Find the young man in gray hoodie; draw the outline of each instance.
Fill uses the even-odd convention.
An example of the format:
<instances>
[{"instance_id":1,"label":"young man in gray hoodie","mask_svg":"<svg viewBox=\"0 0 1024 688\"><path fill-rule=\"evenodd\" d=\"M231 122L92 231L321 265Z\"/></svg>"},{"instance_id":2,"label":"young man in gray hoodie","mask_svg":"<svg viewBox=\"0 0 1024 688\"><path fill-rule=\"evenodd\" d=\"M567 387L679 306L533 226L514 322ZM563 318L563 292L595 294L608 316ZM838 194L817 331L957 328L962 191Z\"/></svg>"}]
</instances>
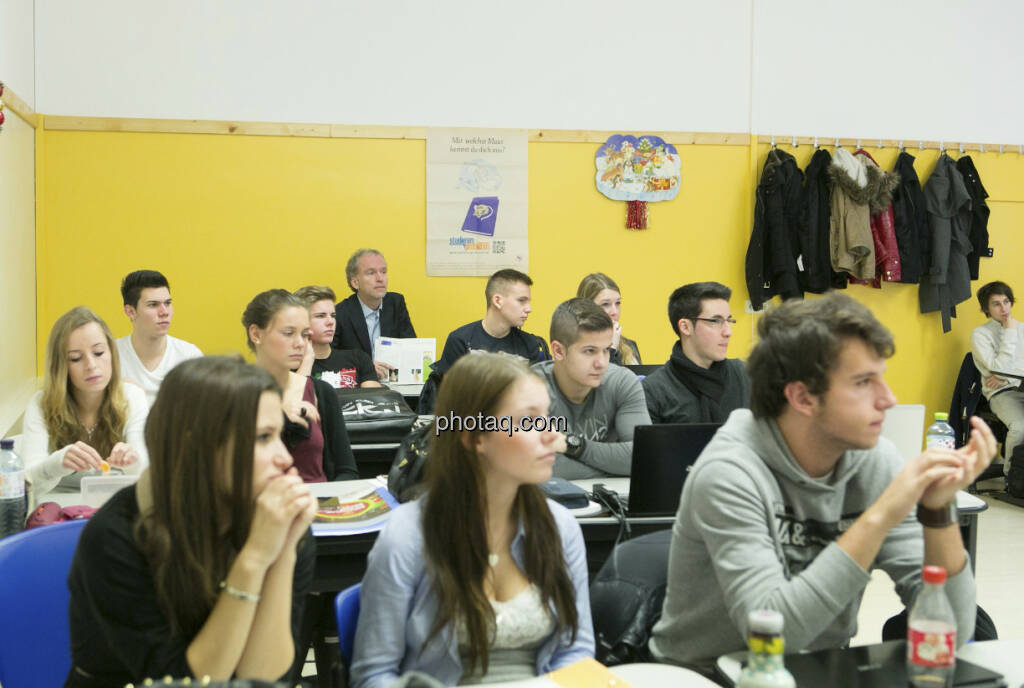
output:
<instances>
[{"instance_id":1,"label":"young man in gray hoodie","mask_svg":"<svg viewBox=\"0 0 1024 688\"><path fill-rule=\"evenodd\" d=\"M920 585L922 564L942 565L948 573L946 589L958 621L958 643L966 642L973 634L975 619L975 585L956 519L955 494L981 473L995 455L996 441L985 423L973 417L970 443L960 450L930 449L906 463L892 444L880 436L885 411L897 402L884 380L886 360L894 351L892 336L866 308L845 295L833 294L811 301L789 301L761 318L758 343L747 361L752 387L751 410L735 410L701 455L687 478L673 530L664 613L654 629L649 648L658 660L691 666L707 674L719 655L744 648L748 612L771 608L784 614L787 652L844 646L855 635L858 607L872 568L888 572L903 603L909 606Z\"/></svg>"}]
</instances>

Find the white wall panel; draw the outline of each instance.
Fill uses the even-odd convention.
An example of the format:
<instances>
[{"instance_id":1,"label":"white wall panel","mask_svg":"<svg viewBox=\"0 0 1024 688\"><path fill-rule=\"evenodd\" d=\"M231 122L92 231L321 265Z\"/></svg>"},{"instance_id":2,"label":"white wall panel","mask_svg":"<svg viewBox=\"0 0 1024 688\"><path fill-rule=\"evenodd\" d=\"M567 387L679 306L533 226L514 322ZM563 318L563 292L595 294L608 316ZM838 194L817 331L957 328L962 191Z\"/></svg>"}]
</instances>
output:
<instances>
[{"instance_id":1,"label":"white wall panel","mask_svg":"<svg viewBox=\"0 0 1024 688\"><path fill-rule=\"evenodd\" d=\"M749 130L750 0L655 0L636 6L605 0L482 2L463 0L368 2L312 0L287 3L246 0L179 0L175 2L37 0L39 112L99 116L380 124L651 130L742 131Z\"/></svg>"},{"instance_id":2,"label":"white wall panel","mask_svg":"<svg viewBox=\"0 0 1024 688\"><path fill-rule=\"evenodd\" d=\"M33 0L0 0L0 80L11 88L31 107L35 105Z\"/></svg>"}]
</instances>

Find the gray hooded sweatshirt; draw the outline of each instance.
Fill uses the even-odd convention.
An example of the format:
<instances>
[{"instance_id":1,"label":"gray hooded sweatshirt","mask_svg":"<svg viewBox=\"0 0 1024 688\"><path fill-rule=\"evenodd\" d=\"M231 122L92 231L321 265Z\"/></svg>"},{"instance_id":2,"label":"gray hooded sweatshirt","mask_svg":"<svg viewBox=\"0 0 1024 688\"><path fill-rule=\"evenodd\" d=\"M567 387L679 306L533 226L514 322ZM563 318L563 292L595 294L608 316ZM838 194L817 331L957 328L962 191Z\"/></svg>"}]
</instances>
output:
<instances>
[{"instance_id":1,"label":"gray hooded sweatshirt","mask_svg":"<svg viewBox=\"0 0 1024 688\"><path fill-rule=\"evenodd\" d=\"M748 409L735 410L699 457L686 481L673 529L663 615L654 628L649 648L657 659L707 671L718 656L745 648L745 620L752 609L775 609L784 615L786 652L846 646L857 631L857 615L863 591L871 576L834 542L882 493L904 464L896 448L883 437L874 449L844 452L831 475L816 480L808 476L794 459L774 420L756 420ZM922 529L912 511L908 518L890 530L871 568L881 568L890 576L903 603L909 606L920 586L924 544ZM945 587L957 618L959 644L972 637L975 620L975 587L969 562L959 574L948 579Z\"/></svg>"}]
</instances>

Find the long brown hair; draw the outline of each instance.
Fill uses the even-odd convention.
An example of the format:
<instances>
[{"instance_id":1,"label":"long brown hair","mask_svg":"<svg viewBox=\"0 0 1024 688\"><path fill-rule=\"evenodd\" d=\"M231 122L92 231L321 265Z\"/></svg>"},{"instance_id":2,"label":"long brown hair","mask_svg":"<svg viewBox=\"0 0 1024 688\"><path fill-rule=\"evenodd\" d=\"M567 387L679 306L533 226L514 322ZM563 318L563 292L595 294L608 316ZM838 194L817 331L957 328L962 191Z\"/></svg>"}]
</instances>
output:
<instances>
[{"instance_id":1,"label":"long brown hair","mask_svg":"<svg viewBox=\"0 0 1024 688\"><path fill-rule=\"evenodd\" d=\"M58 318L51 330L46 349L46 371L41 402L42 413L49 438L51 452L79 441L87 442L103 457L108 456L116 443L123 440L128 410L128 405L121 386L119 355L112 333L104 321L86 306L77 306ZM68 372L68 341L73 331L90 323L98 324L106 339L111 370L110 379L97 414L97 423L90 437L81 421L78 406L72 393L72 385Z\"/></svg>"},{"instance_id":2,"label":"long brown hair","mask_svg":"<svg viewBox=\"0 0 1024 688\"><path fill-rule=\"evenodd\" d=\"M472 671L479 660L485 674L488 668L490 643L496 616L483 588L488 567L487 498L481 459L472 448L473 442L463 442L463 433L443 432L431 439L422 521L426 559L439 609L429 637L432 637L451 622L464 621L470 642L467 671ZM560 535L541 489L535 485L521 485L513 504L513 515L525 529L524 570L527 579L538 586L544 605L555 609L558 633L570 630L574 639L579 626L574 591L565 563ZM460 358L445 376L440 387L435 413L475 418L480 413L493 415L514 383L533 374L523 362L513 357L490 353L478 353Z\"/></svg>"},{"instance_id":3,"label":"long brown hair","mask_svg":"<svg viewBox=\"0 0 1024 688\"><path fill-rule=\"evenodd\" d=\"M209 356L181 362L165 377L147 420L145 434L150 457L149 482L152 493L152 508L141 512L135 528L135 537L147 559L161 609L169 620L173 632L187 639L197 634L215 604L218 582L223 579L247 539L254 510L252 483L257 411L261 395L269 390L280 395L280 389L269 373L234 356Z\"/></svg>"},{"instance_id":4,"label":"long brown hair","mask_svg":"<svg viewBox=\"0 0 1024 688\"><path fill-rule=\"evenodd\" d=\"M621 294L621 291L616 283L606 273L590 273L584 277L578 287L577 296L594 301L602 290L609 289ZM620 334L619 351L624 365L635 365L640 363L638 353L631 344L624 339L624 335Z\"/></svg>"}]
</instances>

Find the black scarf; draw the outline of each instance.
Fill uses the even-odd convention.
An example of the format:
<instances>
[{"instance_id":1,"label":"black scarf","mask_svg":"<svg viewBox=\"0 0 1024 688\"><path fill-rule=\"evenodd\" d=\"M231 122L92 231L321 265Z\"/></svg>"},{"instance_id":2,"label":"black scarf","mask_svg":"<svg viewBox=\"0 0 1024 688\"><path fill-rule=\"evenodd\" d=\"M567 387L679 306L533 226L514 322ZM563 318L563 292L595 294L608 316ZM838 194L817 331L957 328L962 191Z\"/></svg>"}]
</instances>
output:
<instances>
[{"instance_id":1,"label":"black scarf","mask_svg":"<svg viewBox=\"0 0 1024 688\"><path fill-rule=\"evenodd\" d=\"M711 422L720 423L725 421L727 416L722 410L720 403L725 392L725 387L727 370L725 361L714 361L708 369L700 367L687 358L681 348L681 344L677 341L673 346L672 353L669 362L671 372L696 398L700 406L700 422Z\"/></svg>"}]
</instances>

